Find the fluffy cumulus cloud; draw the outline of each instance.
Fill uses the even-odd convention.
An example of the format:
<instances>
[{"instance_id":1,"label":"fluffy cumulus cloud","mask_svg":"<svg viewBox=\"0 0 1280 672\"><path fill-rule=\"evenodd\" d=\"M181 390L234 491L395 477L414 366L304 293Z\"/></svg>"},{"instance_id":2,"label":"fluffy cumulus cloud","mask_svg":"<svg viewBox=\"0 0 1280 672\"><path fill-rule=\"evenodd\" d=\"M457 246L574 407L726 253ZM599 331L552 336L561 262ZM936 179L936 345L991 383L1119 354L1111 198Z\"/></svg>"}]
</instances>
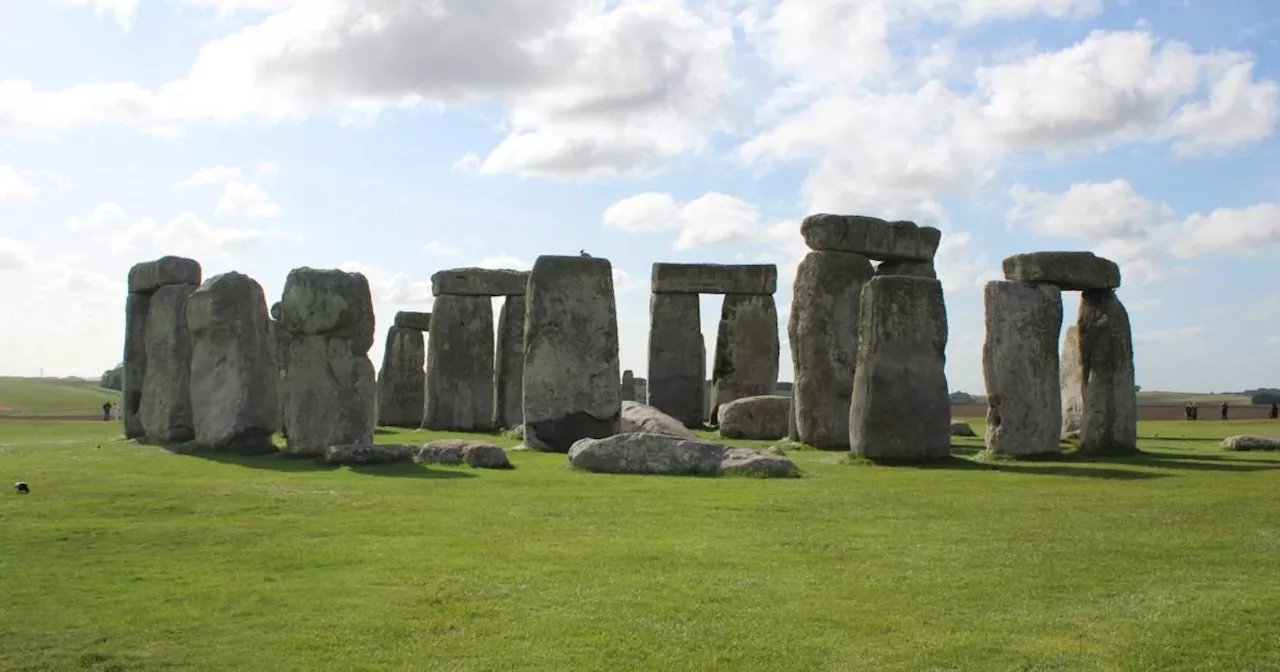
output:
<instances>
[{"instance_id":1,"label":"fluffy cumulus cloud","mask_svg":"<svg viewBox=\"0 0 1280 672\"><path fill-rule=\"evenodd\" d=\"M269 198L263 186L258 182L246 177L242 168L237 166L215 166L202 169L176 185L180 189L188 189L212 186L223 188L216 206L216 213L249 218L277 218L283 215L281 207ZM257 179L269 178L278 172L278 166L270 162L262 162L256 167L255 174Z\"/></svg>"},{"instance_id":2,"label":"fluffy cumulus cloud","mask_svg":"<svg viewBox=\"0 0 1280 672\"><path fill-rule=\"evenodd\" d=\"M257 248L270 238L281 234L258 229L211 226L189 210L162 222L150 217L129 215L122 206L112 202L99 203L89 214L68 218L65 228L70 232L86 235L112 253L139 256L173 254L238 254Z\"/></svg>"},{"instance_id":3,"label":"fluffy cumulus cloud","mask_svg":"<svg viewBox=\"0 0 1280 672\"><path fill-rule=\"evenodd\" d=\"M138 6L140 0L59 0L63 3L74 6L81 6L91 8L95 15L101 18L108 18L116 22L121 28L128 29L132 26Z\"/></svg>"},{"instance_id":4,"label":"fluffy cumulus cloud","mask_svg":"<svg viewBox=\"0 0 1280 672\"><path fill-rule=\"evenodd\" d=\"M709 192L693 200L680 203L670 193L646 192L617 201L605 210L603 217L605 227L634 233L677 232L673 249L684 251L707 245L759 241L765 234L762 225L762 215L757 207L739 198L716 192Z\"/></svg>"}]
</instances>

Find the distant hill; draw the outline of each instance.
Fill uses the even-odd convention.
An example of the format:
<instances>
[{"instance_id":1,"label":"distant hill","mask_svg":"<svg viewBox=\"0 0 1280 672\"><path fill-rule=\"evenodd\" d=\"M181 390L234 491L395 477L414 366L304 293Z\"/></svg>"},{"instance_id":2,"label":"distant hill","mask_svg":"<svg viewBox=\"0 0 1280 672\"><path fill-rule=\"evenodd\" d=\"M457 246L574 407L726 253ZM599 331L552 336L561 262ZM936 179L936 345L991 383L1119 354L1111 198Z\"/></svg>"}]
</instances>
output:
<instances>
[{"instance_id":1,"label":"distant hill","mask_svg":"<svg viewBox=\"0 0 1280 672\"><path fill-rule=\"evenodd\" d=\"M101 405L106 401L119 402L120 392L100 388L97 380L73 378L32 378L0 377L0 415L101 415Z\"/></svg>"}]
</instances>

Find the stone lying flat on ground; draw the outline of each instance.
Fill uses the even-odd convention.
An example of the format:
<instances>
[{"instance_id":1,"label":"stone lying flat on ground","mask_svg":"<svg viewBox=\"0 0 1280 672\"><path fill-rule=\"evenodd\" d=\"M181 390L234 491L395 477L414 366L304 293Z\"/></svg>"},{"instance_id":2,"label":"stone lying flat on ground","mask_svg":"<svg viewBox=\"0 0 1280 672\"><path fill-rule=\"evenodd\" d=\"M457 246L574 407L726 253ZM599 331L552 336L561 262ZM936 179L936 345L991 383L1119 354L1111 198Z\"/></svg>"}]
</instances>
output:
<instances>
[{"instance_id":1,"label":"stone lying flat on ground","mask_svg":"<svg viewBox=\"0 0 1280 672\"><path fill-rule=\"evenodd\" d=\"M1221 449L1231 451L1273 451L1280 450L1280 436L1260 436L1239 435L1228 437L1221 442Z\"/></svg>"},{"instance_id":2,"label":"stone lying flat on ground","mask_svg":"<svg viewBox=\"0 0 1280 672\"><path fill-rule=\"evenodd\" d=\"M410 462L417 451L416 446L395 444L373 444L332 445L325 447L323 453L324 461L330 464L370 464L403 463Z\"/></svg>"},{"instance_id":3,"label":"stone lying flat on ground","mask_svg":"<svg viewBox=\"0 0 1280 672\"><path fill-rule=\"evenodd\" d=\"M474 468L495 469L513 469L506 452L500 447L490 442L465 439L440 439L421 446L415 453L419 461L455 466L465 464Z\"/></svg>"},{"instance_id":4,"label":"stone lying flat on ground","mask_svg":"<svg viewBox=\"0 0 1280 672\"><path fill-rule=\"evenodd\" d=\"M1017 282L1054 285L1065 291L1103 290L1115 289L1121 286L1120 269L1115 262L1085 251L1046 251L1013 255L1003 260L1002 266L1006 280Z\"/></svg>"},{"instance_id":5,"label":"stone lying flat on ground","mask_svg":"<svg viewBox=\"0 0 1280 672\"><path fill-rule=\"evenodd\" d=\"M400 311L396 313L394 320L394 326L409 329L414 329L420 331L430 331L431 313L426 312Z\"/></svg>"},{"instance_id":6,"label":"stone lying flat on ground","mask_svg":"<svg viewBox=\"0 0 1280 672\"><path fill-rule=\"evenodd\" d=\"M128 276L128 292L150 294L160 287L166 285L193 285L198 286L201 282L202 271L199 263L192 259L174 256L164 256L157 260L135 264L130 270Z\"/></svg>"},{"instance_id":7,"label":"stone lying flat on ground","mask_svg":"<svg viewBox=\"0 0 1280 672\"><path fill-rule=\"evenodd\" d=\"M795 476L799 473L794 464L784 457L746 449L731 448L714 442L647 433L623 433L602 439L584 439L575 443L568 453L569 462L573 467L597 473L653 475L718 476L726 474L783 477Z\"/></svg>"},{"instance_id":8,"label":"stone lying flat on ground","mask_svg":"<svg viewBox=\"0 0 1280 672\"><path fill-rule=\"evenodd\" d=\"M621 401L621 432L628 433L653 433L688 438L696 438L695 434L687 428L683 423L652 406L633 401Z\"/></svg>"},{"instance_id":9,"label":"stone lying flat on ground","mask_svg":"<svg viewBox=\"0 0 1280 672\"><path fill-rule=\"evenodd\" d=\"M721 472L726 475L732 475L777 478L791 478L800 476L798 467L789 459L781 455L769 453L764 453L749 449L741 448L729 448L726 452L725 456L721 463Z\"/></svg>"},{"instance_id":10,"label":"stone lying flat on ground","mask_svg":"<svg viewBox=\"0 0 1280 672\"><path fill-rule=\"evenodd\" d=\"M950 427L951 436L964 437L975 437L976 433L967 422L953 421Z\"/></svg>"},{"instance_id":11,"label":"stone lying flat on ground","mask_svg":"<svg viewBox=\"0 0 1280 672\"><path fill-rule=\"evenodd\" d=\"M682 264L676 263L655 263L652 268L651 281L651 292L658 293L737 294L773 295L776 291L777 279L777 266L772 264L759 265Z\"/></svg>"},{"instance_id":12,"label":"stone lying flat on ground","mask_svg":"<svg viewBox=\"0 0 1280 672\"><path fill-rule=\"evenodd\" d=\"M477 296L512 296L525 295L530 272L513 270L478 268L470 267L444 270L434 273L431 279L433 296L448 295Z\"/></svg>"},{"instance_id":13,"label":"stone lying flat on ground","mask_svg":"<svg viewBox=\"0 0 1280 672\"><path fill-rule=\"evenodd\" d=\"M788 418L791 411L791 401L790 396L764 395L738 399L719 407L718 425L720 434L726 438L756 440L773 440L785 438L788 430Z\"/></svg>"},{"instance_id":14,"label":"stone lying flat on ground","mask_svg":"<svg viewBox=\"0 0 1280 672\"><path fill-rule=\"evenodd\" d=\"M937 279L936 270L933 262L909 261L887 261L879 264L874 271L876 276L897 275Z\"/></svg>"},{"instance_id":15,"label":"stone lying flat on ground","mask_svg":"<svg viewBox=\"0 0 1280 672\"><path fill-rule=\"evenodd\" d=\"M1055 286L999 281L990 281L984 288L986 338L984 342L982 360L987 405L985 446L993 454L1027 457L1059 453L1062 416L1058 339L1062 329L1063 311L1061 292Z\"/></svg>"},{"instance_id":16,"label":"stone lying flat on ground","mask_svg":"<svg viewBox=\"0 0 1280 672\"><path fill-rule=\"evenodd\" d=\"M809 249L851 252L860 254L877 261L912 261L929 262L933 260L941 239L941 231L932 227L920 227L911 222L903 221L890 222L874 217L851 215L816 214L805 218L801 225L801 232Z\"/></svg>"}]
</instances>

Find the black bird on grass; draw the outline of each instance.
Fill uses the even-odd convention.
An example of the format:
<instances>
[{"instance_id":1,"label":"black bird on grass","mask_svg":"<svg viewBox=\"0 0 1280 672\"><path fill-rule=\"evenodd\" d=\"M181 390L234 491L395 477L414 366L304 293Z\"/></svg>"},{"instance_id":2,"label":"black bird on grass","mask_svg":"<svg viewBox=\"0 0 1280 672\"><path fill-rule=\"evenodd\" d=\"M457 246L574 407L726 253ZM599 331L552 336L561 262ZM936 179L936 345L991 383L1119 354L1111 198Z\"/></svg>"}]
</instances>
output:
<instances>
[{"instance_id":1,"label":"black bird on grass","mask_svg":"<svg viewBox=\"0 0 1280 672\"><path fill-rule=\"evenodd\" d=\"M29 494L29 487L27 483L20 481L15 483L14 488L17 493L22 494Z\"/></svg>"}]
</instances>

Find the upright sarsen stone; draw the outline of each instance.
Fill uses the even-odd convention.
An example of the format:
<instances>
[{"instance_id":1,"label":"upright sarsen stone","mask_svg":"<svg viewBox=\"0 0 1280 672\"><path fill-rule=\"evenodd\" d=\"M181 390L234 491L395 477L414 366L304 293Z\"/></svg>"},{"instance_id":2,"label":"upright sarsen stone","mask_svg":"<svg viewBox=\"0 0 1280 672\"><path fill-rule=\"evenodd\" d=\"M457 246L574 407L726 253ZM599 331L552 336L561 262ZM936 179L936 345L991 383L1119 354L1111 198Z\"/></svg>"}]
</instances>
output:
<instances>
[{"instance_id":1,"label":"upright sarsen stone","mask_svg":"<svg viewBox=\"0 0 1280 672\"><path fill-rule=\"evenodd\" d=\"M809 252L798 268L793 293L788 329L794 376L792 410L797 440L817 448L849 448L849 410L857 355L860 295L863 285L874 276L870 260L860 254L831 251Z\"/></svg>"},{"instance_id":2,"label":"upright sarsen stone","mask_svg":"<svg viewBox=\"0 0 1280 672\"><path fill-rule=\"evenodd\" d=\"M1032 285L992 280L984 288L986 338L983 350L983 370L987 394L986 449L993 454L1016 456L1038 456L1060 452L1059 442L1062 412L1059 372L1058 341L1063 319L1061 292L1053 285Z\"/></svg>"},{"instance_id":3,"label":"upright sarsen stone","mask_svg":"<svg viewBox=\"0 0 1280 672\"><path fill-rule=\"evenodd\" d=\"M530 275L526 320L523 414L525 444L533 448L564 453L579 439L608 437L620 432L620 373L617 317L611 265L607 259L585 257L539 256Z\"/></svg>"},{"instance_id":4,"label":"upright sarsen stone","mask_svg":"<svg viewBox=\"0 0 1280 672\"><path fill-rule=\"evenodd\" d=\"M861 289L859 343L850 414L850 445L855 454L875 461L890 462L915 462L945 459L950 455L950 405L945 369L945 350L948 329L941 283L936 280L906 276L880 276L872 279Z\"/></svg>"},{"instance_id":5,"label":"upright sarsen stone","mask_svg":"<svg viewBox=\"0 0 1280 672\"><path fill-rule=\"evenodd\" d=\"M526 296L513 294L504 300L499 316L494 375L494 428L501 429L521 426L523 385L525 356L524 343Z\"/></svg>"},{"instance_id":6,"label":"upright sarsen stone","mask_svg":"<svg viewBox=\"0 0 1280 672\"><path fill-rule=\"evenodd\" d=\"M1085 404L1084 399L1086 378L1083 357L1081 349L1078 325L1072 324L1067 328L1062 344L1060 373L1061 389L1062 419L1061 436L1065 438L1079 433L1083 424Z\"/></svg>"},{"instance_id":7,"label":"upright sarsen stone","mask_svg":"<svg viewBox=\"0 0 1280 672\"><path fill-rule=\"evenodd\" d=\"M393 325L388 331L382 364L378 374L378 408L377 425L416 428L421 427L424 415L426 378L425 367L425 342L422 330Z\"/></svg>"},{"instance_id":8,"label":"upright sarsen stone","mask_svg":"<svg viewBox=\"0 0 1280 672\"><path fill-rule=\"evenodd\" d=\"M705 344L701 331L699 294L690 293L653 293L650 299L650 327L648 347L647 404L678 420L686 426L692 428L701 427L706 419L704 402L705 376Z\"/></svg>"},{"instance_id":9,"label":"upright sarsen stone","mask_svg":"<svg viewBox=\"0 0 1280 672\"><path fill-rule=\"evenodd\" d=\"M191 369L191 339L187 322L187 299L197 289L197 285L173 284L161 286L150 295L147 305L145 348L145 369L141 399L138 413L145 437L149 441L160 443L178 443L192 440L195 436L190 393Z\"/></svg>"},{"instance_id":10,"label":"upright sarsen stone","mask_svg":"<svg viewBox=\"0 0 1280 672\"><path fill-rule=\"evenodd\" d=\"M1123 455L1137 453L1137 408L1131 327L1126 309L1114 292L1107 290L1086 290L1082 294L1077 323L1081 369L1083 373L1083 414L1080 430L1080 453L1088 455Z\"/></svg>"},{"instance_id":11,"label":"upright sarsen stone","mask_svg":"<svg viewBox=\"0 0 1280 672\"><path fill-rule=\"evenodd\" d=\"M455 295L445 294L436 297L433 305L430 336L427 351L427 375L426 410L422 426L427 429L454 431L486 431L493 428L494 410L494 359L495 347L492 300L487 296Z\"/></svg>"},{"instance_id":12,"label":"upright sarsen stone","mask_svg":"<svg viewBox=\"0 0 1280 672\"><path fill-rule=\"evenodd\" d=\"M122 393L123 408L122 416L126 438L136 438L143 437L145 433L139 414L142 398L146 367L146 322L149 309L149 294L131 293L126 298L126 310L124 354L123 360Z\"/></svg>"},{"instance_id":13,"label":"upright sarsen stone","mask_svg":"<svg viewBox=\"0 0 1280 672\"><path fill-rule=\"evenodd\" d=\"M779 368L780 346L778 320L774 298L770 295L750 295L728 294L724 297L716 342L709 413L711 420L716 421L719 406L744 397L772 395L775 390Z\"/></svg>"}]
</instances>

